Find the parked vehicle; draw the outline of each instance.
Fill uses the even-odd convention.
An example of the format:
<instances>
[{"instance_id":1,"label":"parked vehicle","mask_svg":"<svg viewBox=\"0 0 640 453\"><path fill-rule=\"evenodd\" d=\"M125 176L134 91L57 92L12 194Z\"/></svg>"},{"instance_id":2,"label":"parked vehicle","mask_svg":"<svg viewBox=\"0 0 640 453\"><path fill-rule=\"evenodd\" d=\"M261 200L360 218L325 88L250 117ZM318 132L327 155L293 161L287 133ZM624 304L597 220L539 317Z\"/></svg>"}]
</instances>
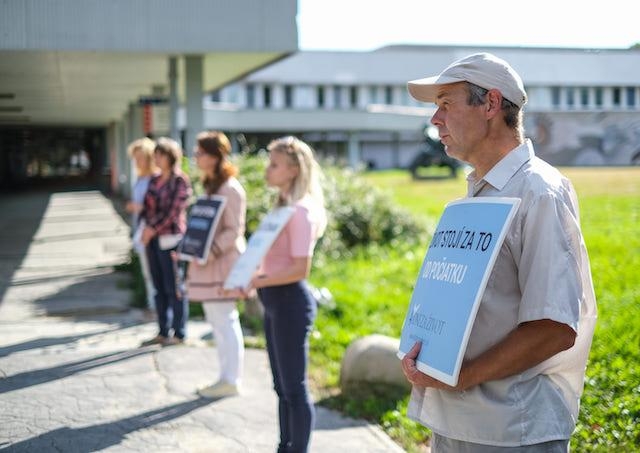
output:
<instances>
[{"instance_id":1,"label":"parked vehicle","mask_svg":"<svg viewBox=\"0 0 640 453\"><path fill-rule=\"evenodd\" d=\"M444 146L440 140L432 137L432 132L426 127L424 132L425 142L419 150L409 166L409 171L411 172L413 179L425 179L434 178L434 175L425 174L424 169L431 167L438 167L449 168L449 177L456 178L458 169L462 165L460 161L447 155Z\"/></svg>"}]
</instances>

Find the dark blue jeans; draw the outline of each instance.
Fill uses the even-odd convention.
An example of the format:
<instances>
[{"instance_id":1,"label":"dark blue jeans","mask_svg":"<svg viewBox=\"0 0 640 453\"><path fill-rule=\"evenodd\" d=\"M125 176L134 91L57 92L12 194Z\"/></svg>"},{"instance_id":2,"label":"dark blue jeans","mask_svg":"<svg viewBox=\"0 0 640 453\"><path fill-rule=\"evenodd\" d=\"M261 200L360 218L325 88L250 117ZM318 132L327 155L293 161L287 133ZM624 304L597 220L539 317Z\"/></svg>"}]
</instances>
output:
<instances>
[{"instance_id":1,"label":"dark blue jeans","mask_svg":"<svg viewBox=\"0 0 640 453\"><path fill-rule=\"evenodd\" d=\"M317 312L316 303L308 289L305 280L291 284L264 288L258 290L260 298L265 309L264 322L267 349L273 377L274 387L279 399L280 444L277 450L281 453L303 453L307 451L315 416L315 408L308 389L307 368L309 353L309 338Z\"/></svg>"},{"instance_id":2,"label":"dark blue jeans","mask_svg":"<svg viewBox=\"0 0 640 453\"><path fill-rule=\"evenodd\" d=\"M186 318L188 314L187 300L182 291L177 264L171 257L172 250L160 250L157 237L152 239L146 248L151 276L156 289L155 302L158 318L159 334L164 337L168 337L170 329L173 328L175 337L182 339L186 336Z\"/></svg>"}]
</instances>

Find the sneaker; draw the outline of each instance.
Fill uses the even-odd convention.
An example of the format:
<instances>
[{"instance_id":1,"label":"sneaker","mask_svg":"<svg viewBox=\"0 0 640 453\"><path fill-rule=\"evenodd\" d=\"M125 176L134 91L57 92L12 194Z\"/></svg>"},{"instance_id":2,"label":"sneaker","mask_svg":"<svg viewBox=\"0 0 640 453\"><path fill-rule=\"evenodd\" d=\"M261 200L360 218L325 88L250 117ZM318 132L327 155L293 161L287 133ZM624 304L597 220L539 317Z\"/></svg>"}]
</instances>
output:
<instances>
[{"instance_id":1,"label":"sneaker","mask_svg":"<svg viewBox=\"0 0 640 453\"><path fill-rule=\"evenodd\" d=\"M151 339L144 341L141 343L141 347L151 346L153 345L160 344L164 344L165 339L167 338L160 335L157 335L157 336Z\"/></svg>"},{"instance_id":2,"label":"sneaker","mask_svg":"<svg viewBox=\"0 0 640 453\"><path fill-rule=\"evenodd\" d=\"M220 381L212 385L198 390L197 393L200 397L216 399L238 395L240 393L237 385L228 383L226 382Z\"/></svg>"},{"instance_id":3,"label":"sneaker","mask_svg":"<svg viewBox=\"0 0 640 453\"><path fill-rule=\"evenodd\" d=\"M183 338L179 338L174 336L175 337L170 337L164 338L162 342L162 346L167 346L180 345L184 344L184 340Z\"/></svg>"}]
</instances>

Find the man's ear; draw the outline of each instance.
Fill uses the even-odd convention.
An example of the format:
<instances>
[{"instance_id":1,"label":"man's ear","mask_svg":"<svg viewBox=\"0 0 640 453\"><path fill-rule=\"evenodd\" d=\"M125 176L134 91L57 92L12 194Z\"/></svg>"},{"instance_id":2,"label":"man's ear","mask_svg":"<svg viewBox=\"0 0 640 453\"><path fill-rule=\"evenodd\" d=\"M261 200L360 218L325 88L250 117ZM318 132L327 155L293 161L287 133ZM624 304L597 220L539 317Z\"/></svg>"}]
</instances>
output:
<instances>
[{"instance_id":1,"label":"man's ear","mask_svg":"<svg viewBox=\"0 0 640 453\"><path fill-rule=\"evenodd\" d=\"M491 118L498 114L501 110L502 101L503 97L500 91L496 89L492 89L488 91L488 92L486 97L487 101L485 105L486 111L490 119Z\"/></svg>"}]
</instances>

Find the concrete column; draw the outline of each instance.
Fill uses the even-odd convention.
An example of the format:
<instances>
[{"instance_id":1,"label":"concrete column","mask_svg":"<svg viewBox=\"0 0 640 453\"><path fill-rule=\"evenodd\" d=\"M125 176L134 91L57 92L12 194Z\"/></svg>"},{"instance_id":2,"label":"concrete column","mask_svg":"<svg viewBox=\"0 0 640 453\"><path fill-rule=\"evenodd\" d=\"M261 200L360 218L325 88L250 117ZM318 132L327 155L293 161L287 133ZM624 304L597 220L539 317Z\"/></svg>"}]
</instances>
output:
<instances>
[{"instance_id":1,"label":"concrete column","mask_svg":"<svg viewBox=\"0 0 640 453\"><path fill-rule=\"evenodd\" d=\"M196 135L204 129L203 92L203 58L200 54L195 56L185 56L186 78L186 127L185 142L183 146L186 156L193 157L193 151L196 141Z\"/></svg>"},{"instance_id":2,"label":"concrete column","mask_svg":"<svg viewBox=\"0 0 640 453\"><path fill-rule=\"evenodd\" d=\"M393 164L394 168L401 168L400 155L400 137L398 132L393 132L392 135L392 146L393 160Z\"/></svg>"},{"instance_id":3,"label":"concrete column","mask_svg":"<svg viewBox=\"0 0 640 453\"><path fill-rule=\"evenodd\" d=\"M169 80L169 99L170 133L171 138L179 142L180 140L180 135L178 127L178 122L177 118L179 105L178 98L178 92L177 61L177 57L173 56L169 58L169 72L168 76Z\"/></svg>"},{"instance_id":4,"label":"concrete column","mask_svg":"<svg viewBox=\"0 0 640 453\"><path fill-rule=\"evenodd\" d=\"M230 137L229 137L232 149L231 148L231 153L234 154L239 152L240 151L240 147L238 141L238 134L236 133L232 133Z\"/></svg>"},{"instance_id":5,"label":"concrete column","mask_svg":"<svg viewBox=\"0 0 640 453\"><path fill-rule=\"evenodd\" d=\"M106 164L110 169L110 171L113 172L115 158L120 145L119 134L120 128L119 123L114 121L115 122L110 122L106 130L107 161ZM110 180L106 182L108 191L115 193L115 189L113 173Z\"/></svg>"},{"instance_id":6,"label":"concrete column","mask_svg":"<svg viewBox=\"0 0 640 453\"><path fill-rule=\"evenodd\" d=\"M128 145L131 141L128 141L129 128L128 119L128 113L125 117L116 123L116 132L115 151L112 162L115 162L115 168L112 169L116 176L115 187L114 185L113 190L121 194L119 182L117 180L122 167L122 163L126 154ZM117 171L117 173L115 169L121 169Z\"/></svg>"},{"instance_id":7,"label":"concrete column","mask_svg":"<svg viewBox=\"0 0 640 453\"><path fill-rule=\"evenodd\" d=\"M360 142L360 137L358 132L348 132L348 156L349 166L353 169L357 169L361 163Z\"/></svg>"}]
</instances>

